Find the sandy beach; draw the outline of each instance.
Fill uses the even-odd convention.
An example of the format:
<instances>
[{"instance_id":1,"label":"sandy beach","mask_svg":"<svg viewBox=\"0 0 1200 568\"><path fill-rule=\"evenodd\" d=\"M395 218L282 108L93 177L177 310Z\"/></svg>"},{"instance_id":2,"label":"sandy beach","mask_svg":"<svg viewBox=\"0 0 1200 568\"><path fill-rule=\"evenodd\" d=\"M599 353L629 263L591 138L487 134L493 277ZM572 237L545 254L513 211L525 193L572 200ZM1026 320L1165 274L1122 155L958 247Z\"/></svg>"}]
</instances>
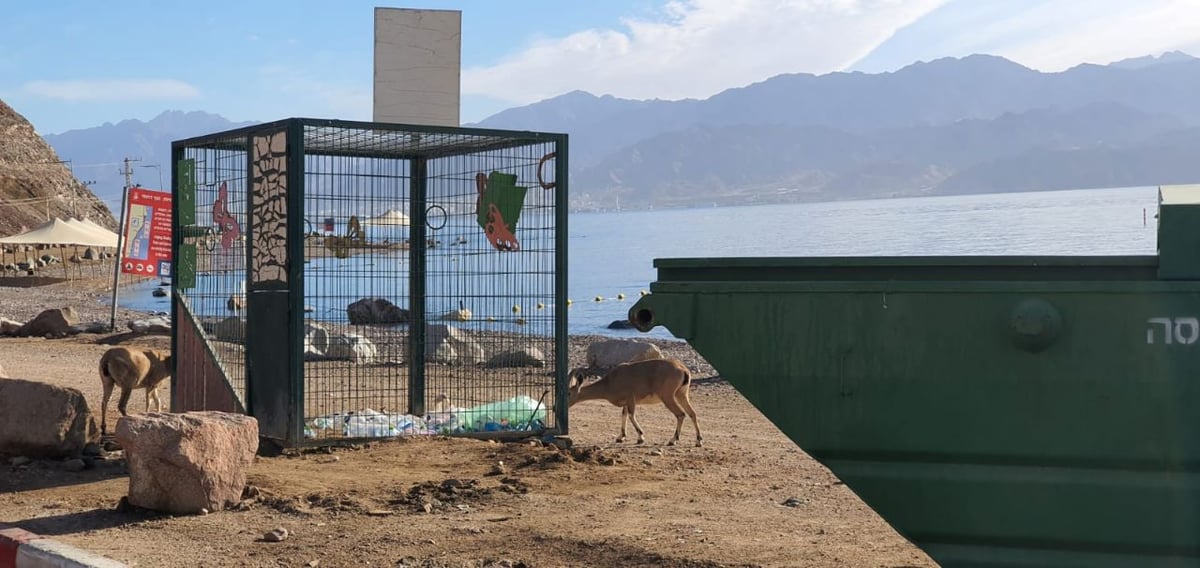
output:
<instances>
[{"instance_id":1,"label":"sandy beach","mask_svg":"<svg viewBox=\"0 0 1200 568\"><path fill-rule=\"evenodd\" d=\"M498 443L459 438L425 437L374 442L350 448L288 452L281 457L257 457L248 479L255 492L237 509L200 516L174 516L117 508L129 485L121 452L112 452L82 472L67 471L59 460L39 460L14 468L6 455L0 458L0 523L11 523L135 566L676 566L934 566L925 555L902 538L823 467L799 450L684 342L654 341L668 355L685 361L697 377L691 396L705 437L705 447L666 446L675 419L660 405L638 409L648 444L612 443L619 429L620 410L601 402L582 403L571 410L573 450L561 450L536 443ZM100 385L95 365L110 342L167 348L170 338L162 334L136 337L121 334L79 335L62 339L0 338L0 363L10 375L80 389L94 409L99 407ZM0 316L23 322L47 308L73 306L82 321L108 321L103 282L77 282L27 289L0 287ZM571 337L570 364L582 365L591 336ZM263 532L286 527L291 537L280 543L262 542ZM440 489L448 478L464 481L471 489L449 494ZM118 309L118 327L147 314ZM433 498L439 505L426 513L417 503ZM133 397L130 411L143 412L142 397ZM502 461L508 475L488 475ZM683 430L684 441L691 440L690 423Z\"/></svg>"}]
</instances>

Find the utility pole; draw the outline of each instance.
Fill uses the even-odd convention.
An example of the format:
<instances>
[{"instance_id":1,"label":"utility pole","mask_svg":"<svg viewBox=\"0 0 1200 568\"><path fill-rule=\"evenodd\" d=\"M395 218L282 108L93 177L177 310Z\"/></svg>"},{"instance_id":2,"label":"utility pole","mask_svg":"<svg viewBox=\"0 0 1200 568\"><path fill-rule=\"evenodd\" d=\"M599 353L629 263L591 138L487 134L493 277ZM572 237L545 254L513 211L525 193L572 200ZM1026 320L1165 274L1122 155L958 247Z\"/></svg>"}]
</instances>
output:
<instances>
[{"instance_id":1,"label":"utility pole","mask_svg":"<svg viewBox=\"0 0 1200 568\"><path fill-rule=\"evenodd\" d=\"M130 163L140 161L140 159L132 159L127 156L124 160L123 174L125 178L119 224L117 233L118 237L113 279L109 332L115 331L115 325L120 271L123 260L123 252L126 229L126 220L128 205L128 196L133 172Z\"/></svg>"},{"instance_id":2,"label":"utility pole","mask_svg":"<svg viewBox=\"0 0 1200 568\"><path fill-rule=\"evenodd\" d=\"M126 189L131 186L131 182L133 171L130 163L135 162L142 161L139 159L132 159L127 156L124 160L124 167L122 172L125 178L125 185Z\"/></svg>"}]
</instances>

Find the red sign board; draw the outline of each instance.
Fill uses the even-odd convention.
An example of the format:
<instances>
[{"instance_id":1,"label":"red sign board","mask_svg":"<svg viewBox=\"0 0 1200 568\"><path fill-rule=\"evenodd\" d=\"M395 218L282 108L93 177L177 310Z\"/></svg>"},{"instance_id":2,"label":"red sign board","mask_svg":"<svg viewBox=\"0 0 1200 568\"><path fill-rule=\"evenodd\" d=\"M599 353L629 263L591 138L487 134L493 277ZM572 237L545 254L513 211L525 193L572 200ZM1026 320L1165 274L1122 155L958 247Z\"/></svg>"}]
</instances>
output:
<instances>
[{"instance_id":1,"label":"red sign board","mask_svg":"<svg viewBox=\"0 0 1200 568\"><path fill-rule=\"evenodd\" d=\"M156 191L133 186L129 191L121 272L146 276L169 277L171 273L171 236L172 230L171 207L171 196L169 192Z\"/></svg>"}]
</instances>

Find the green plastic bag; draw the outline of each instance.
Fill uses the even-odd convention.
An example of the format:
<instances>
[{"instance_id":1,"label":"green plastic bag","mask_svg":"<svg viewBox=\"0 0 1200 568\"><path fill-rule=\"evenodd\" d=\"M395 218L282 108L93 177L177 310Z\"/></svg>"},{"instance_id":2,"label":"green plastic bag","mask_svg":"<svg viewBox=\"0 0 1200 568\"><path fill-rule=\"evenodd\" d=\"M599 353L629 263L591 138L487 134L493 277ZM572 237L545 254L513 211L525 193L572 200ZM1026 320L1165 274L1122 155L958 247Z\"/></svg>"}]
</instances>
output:
<instances>
[{"instance_id":1,"label":"green plastic bag","mask_svg":"<svg viewBox=\"0 0 1200 568\"><path fill-rule=\"evenodd\" d=\"M522 395L503 401L499 401L485 404L456 412L458 424L463 430L472 431L484 431L491 423L496 430L516 430L524 428L527 424L536 421L545 421L546 415L545 406L530 397Z\"/></svg>"}]
</instances>

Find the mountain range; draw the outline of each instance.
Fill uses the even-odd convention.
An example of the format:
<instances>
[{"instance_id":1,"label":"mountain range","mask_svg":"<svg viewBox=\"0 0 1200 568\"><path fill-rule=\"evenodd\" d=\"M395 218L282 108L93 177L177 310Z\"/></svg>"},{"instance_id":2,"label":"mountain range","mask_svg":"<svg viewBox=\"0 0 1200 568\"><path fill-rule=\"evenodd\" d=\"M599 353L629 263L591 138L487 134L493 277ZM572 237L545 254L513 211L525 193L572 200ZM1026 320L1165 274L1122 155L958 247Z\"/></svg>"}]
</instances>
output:
<instances>
[{"instance_id":1,"label":"mountain range","mask_svg":"<svg viewBox=\"0 0 1200 568\"><path fill-rule=\"evenodd\" d=\"M170 148L172 141L253 124L255 122L232 122L218 115L200 111L185 112L175 110L163 112L149 121L130 119L89 128L41 136L62 159L71 161L70 165L77 178L89 184L93 193L110 206L111 211L118 212L125 180L122 171L124 158L131 158L132 181L145 187L168 189L170 182Z\"/></svg>"},{"instance_id":2,"label":"mountain range","mask_svg":"<svg viewBox=\"0 0 1200 568\"><path fill-rule=\"evenodd\" d=\"M1200 60L1180 51L1098 65L1084 64L1056 73L1039 72L1000 57L982 55L918 62L890 73L785 74L698 100L631 100L577 91L496 114L470 126L569 133L572 206L575 210L790 202L880 197L1153 185L1200 181L1200 161L1189 155L1200 140L1200 106L1193 102L1200 89ZM128 121L44 137L62 157L78 164L119 162L127 153L140 155L143 164L168 164L170 140L241 126L206 112L168 112L148 122ZM106 201L118 196L122 181L115 166L93 174L76 167L79 177L96 179L96 191Z\"/></svg>"}]
</instances>

